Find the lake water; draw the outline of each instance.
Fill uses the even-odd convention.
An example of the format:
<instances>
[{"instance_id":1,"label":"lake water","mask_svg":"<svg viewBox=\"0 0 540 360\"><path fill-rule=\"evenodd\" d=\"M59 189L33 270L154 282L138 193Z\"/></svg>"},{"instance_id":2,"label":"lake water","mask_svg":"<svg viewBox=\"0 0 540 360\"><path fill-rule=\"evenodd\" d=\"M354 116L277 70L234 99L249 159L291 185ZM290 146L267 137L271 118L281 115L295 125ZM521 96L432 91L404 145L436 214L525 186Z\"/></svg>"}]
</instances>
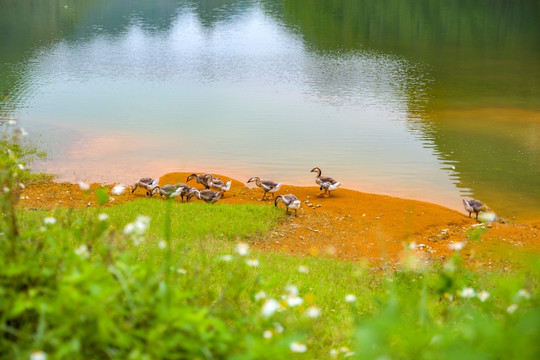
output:
<instances>
[{"instance_id":1,"label":"lake water","mask_svg":"<svg viewBox=\"0 0 540 360\"><path fill-rule=\"evenodd\" d=\"M173 171L217 172L243 180L256 175L298 185L314 184L311 168L317 166L352 189L429 201L461 210L461 197L479 198L501 215L523 219L540 217L540 5L536 2L405 1L318 1L314 0L204 1L46 1L0 1L0 87L9 95L1 104L1 119L15 118L31 133L30 138L48 151L49 159L33 166L58 174L60 179L132 183L135 178Z\"/></svg>"}]
</instances>

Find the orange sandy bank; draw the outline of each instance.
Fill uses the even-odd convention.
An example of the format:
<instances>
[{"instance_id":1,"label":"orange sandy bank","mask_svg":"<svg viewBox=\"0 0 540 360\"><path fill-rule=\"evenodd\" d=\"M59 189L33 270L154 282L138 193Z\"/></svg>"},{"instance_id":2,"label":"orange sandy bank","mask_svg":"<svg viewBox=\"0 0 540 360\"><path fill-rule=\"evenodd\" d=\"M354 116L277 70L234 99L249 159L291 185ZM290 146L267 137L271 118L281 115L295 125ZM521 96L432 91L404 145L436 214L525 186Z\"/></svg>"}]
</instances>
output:
<instances>
[{"instance_id":1,"label":"orange sandy bank","mask_svg":"<svg viewBox=\"0 0 540 360\"><path fill-rule=\"evenodd\" d=\"M283 185L278 194L294 193L303 203L297 217L290 215L267 237L256 242L255 246L263 250L282 251L298 255L326 255L348 260L378 262L383 259L398 263L406 243L416 242L416 251L424 261L443 260L452 253L448 244L467 241L467 229L478 223L462 213L433 204L417 201L363 193L346 189L337 189L330 198L318 197L319 187L304 187ZM488 266L490 261L500 261L516 253L540 253L539 222L525 224L493 223L479 242L469 242L463 251L467 256L479 258ZM22 208L41 208L98 206L93 194L87 196L76 184L54 182L36 186L30 186L23 190ZM258 202L263 192L258 188L247 188L246 184L221 175L222 180L232 180L232 187L218 203L237 204L256 203L262 206L274 206L273 201ZM130 190L116 197L108 206L145 197L145 190L139 189L132 195ZM169 173L160 178L160 185L185 182L189 173ZM192 180L191 186L203 188ZM93 183L92 188L100 186ZM283 204L279 205L284 212Z\"/></svg>"}]
</instances>

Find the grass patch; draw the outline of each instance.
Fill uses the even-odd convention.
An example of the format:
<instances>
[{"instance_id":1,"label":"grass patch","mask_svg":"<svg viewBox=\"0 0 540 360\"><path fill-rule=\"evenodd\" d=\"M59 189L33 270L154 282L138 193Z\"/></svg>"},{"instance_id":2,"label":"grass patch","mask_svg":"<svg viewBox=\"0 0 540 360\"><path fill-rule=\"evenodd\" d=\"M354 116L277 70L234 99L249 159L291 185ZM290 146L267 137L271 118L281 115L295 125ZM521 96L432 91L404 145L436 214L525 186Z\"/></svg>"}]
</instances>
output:
<instances>
[{"instance_id":1,"label":"grass patch","mask_svg":"<svg viewBox=\"0 0 540 360\"><path fill-rule=\"evenodd\" d=\"M534 263L510 274L496 270L490 273L466 270L458 254L442 266L426 268L400 268L396 273L374 272L367 266L312 257L306 258L252 251L244 256L237 252L238 243L261 239L283 216L283 212L268 206L185 204L144 199L104 209L37 211L18 211L19 235L9 237L9 224L3 221L0 242L0 332L0 353L9 358L27 358L37 349L56 359L118 358L144 359L193 358L269 359L350 357L362 359L393 358L437 359L538 358L540 313L537 297L539 265ZM350 302L345 301L347 294L357 298Z\"/></svg>"}]
</instances>

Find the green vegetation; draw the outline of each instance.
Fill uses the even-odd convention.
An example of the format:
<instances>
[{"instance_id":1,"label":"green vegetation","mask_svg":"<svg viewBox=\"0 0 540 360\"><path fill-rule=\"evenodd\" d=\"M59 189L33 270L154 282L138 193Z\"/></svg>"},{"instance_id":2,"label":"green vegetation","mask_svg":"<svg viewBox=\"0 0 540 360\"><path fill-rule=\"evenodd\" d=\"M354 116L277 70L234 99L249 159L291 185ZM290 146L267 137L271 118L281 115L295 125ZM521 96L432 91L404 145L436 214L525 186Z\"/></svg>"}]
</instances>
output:
<instances>
[{"instance_id":1,"label":"green vegetation","mask_svg":"<svg viewBox=\"0 0 540 360\"><path fill-rule=\"evenodd\" d=\"M52 359L82 359L105 358L128 359L267 359L351 357L361 359L391 358L406 359L487 359L491 358L534 359L540 354L540 310L537 292L540 267L536 263L514 273L470 271L464 268L458 254L442 266L428 266L413 257L397 271L372 271L368 266L322 258L303 258L247 250L247 243L264 239L264 233L286 218L272 206L185 204L161 201L141 200L112 207L80 210L60 209L53 211L17 211L17 232L5 218L0 223L0 353L2 357L26 359L45 354ZM11 197L3 197L4 206Z\"/></svg>"}]
</instances>

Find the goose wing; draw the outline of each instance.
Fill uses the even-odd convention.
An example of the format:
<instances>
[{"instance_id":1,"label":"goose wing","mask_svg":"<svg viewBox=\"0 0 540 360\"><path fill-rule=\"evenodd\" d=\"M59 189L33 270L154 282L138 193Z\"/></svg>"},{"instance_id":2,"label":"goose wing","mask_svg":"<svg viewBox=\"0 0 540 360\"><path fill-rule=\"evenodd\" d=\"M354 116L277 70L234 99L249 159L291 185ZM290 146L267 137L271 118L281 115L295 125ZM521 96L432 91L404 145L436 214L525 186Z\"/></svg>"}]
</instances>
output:
<instances>
[{"instance_id":1,"label":"goose wing","mask_svg":"<svg viewBox=\"0 0 540 360\"><path fill-rule=\"evenodd\" d=\"M141 178L139 181L139 183L146 184L151 184L154 180L151 178L147 177L145 178Z\"/></svg>"},{"instance_id":2,"label":"goose wing","mask_svg":"<svg viewBox=\"0 0 540 360\"><path fill-rule=\"evenodd\" d=\"M267 179L261 179L260 181L262 189L268 192L269 191L274 189L278 184L277 184L271 180Z\"/></svg>"}]
</instances>

